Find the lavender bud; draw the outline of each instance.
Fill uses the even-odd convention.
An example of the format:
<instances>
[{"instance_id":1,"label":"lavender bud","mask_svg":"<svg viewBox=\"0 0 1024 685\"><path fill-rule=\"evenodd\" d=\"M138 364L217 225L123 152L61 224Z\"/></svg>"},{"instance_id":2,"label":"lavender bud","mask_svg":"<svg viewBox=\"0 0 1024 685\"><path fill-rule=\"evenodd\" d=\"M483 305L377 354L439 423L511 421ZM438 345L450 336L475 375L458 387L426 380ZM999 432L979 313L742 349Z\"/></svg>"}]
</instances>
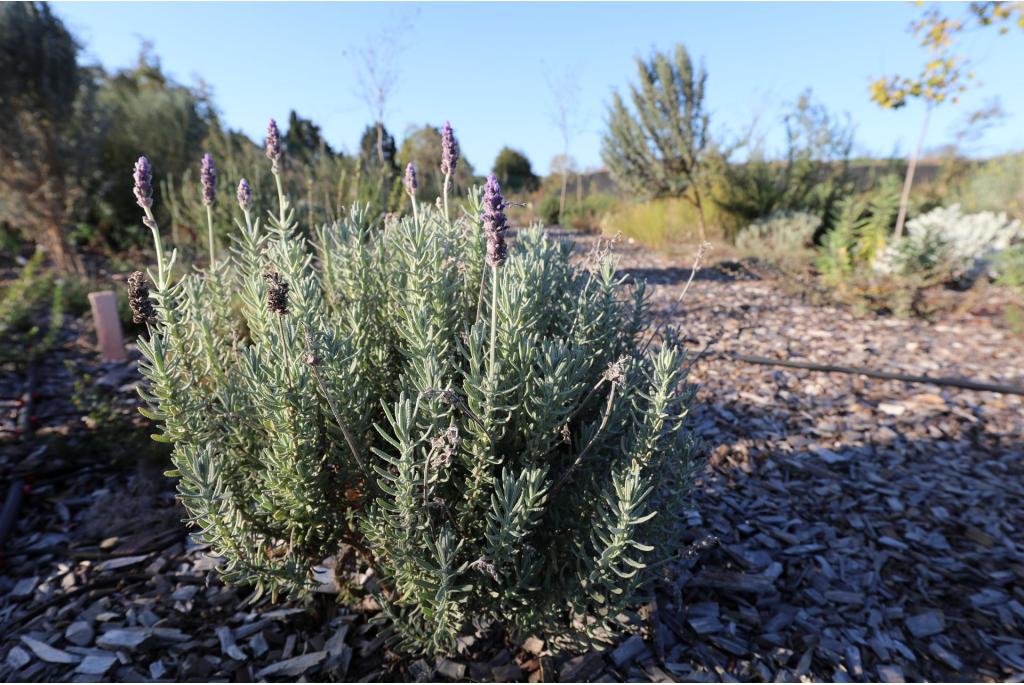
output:
<instances>
[{"instance_id":1,"label":"lavender bud","mask_svg":"<svg viewBox=\"0 0 1024 685\"><path fill-rule=\"evenodd\" d=\"M215 201L216 181L216 169L211 155L207 153L202 157L201 172L201 181L203 193L203 203L207 206L213 206Z\"/></svg>"},{"instance_id":2,"label":"lavender bud","mask_svg":"<svg viewBox=\"0 0 1024 685\"><path fill-rule=\"evenodd\" d=\"M148 209L152 207L153 203L152 196L152 173L149 160L144 156L140 156L134 167L134 186L133 191L139 206L144 209Z\"/></svg>"},{"instance_id":3,"label":"lavender bud","mask_svg":"<svg viewBox=\"0 0 1024 685\"><path fill-rule=\"evenodd\" d=\"M276 172L278 168L278 164L283 157L281 148L280 137L280 133L275 120L272 117L268 122L265 152L267 158L272 161L272 169Z\"/></svg>"},{"instance_id":4,"label":"lavender bud","mask_svg":"<svg viewBox=\"0 0 1024 685\"><path fill-rule=\"evenodd\" d=\"M444 175L454 177L459 157L459 152L458 145L455 139L452 127L447 120L442 127L442 159L441 170Z\"/></svg>"},{"instance_id":5,"label":"lavender bud","mask_svg":"<svg viewBox=\"0 0 1024 685\"><path fill-rule=\"evenodd\" d=\"M157 315L150 297L150 291L144 275L140 270L131 274L128 279L128 291L129 305L133 315L133 323L141 323L153 320Z\"/></svg>"},{"instance_id":6,"label":"lavender bud","mask_svg":"<svg viewBox=\"0 0 1024 685\"><path fill-rule=\"evenodd\" d=\"M268 272L264 274L264 278L268 285L267 304L268 309L275 314L282 315L287 314L288 308L289 284L283 280L279 273L275 272Z\"/></svg>"},{"instance_id":7,"label":"lavender bud","mask_svg":"<svg viewBox=\"0 0 1024 685\"><path fill-rule=\"evenodd\" d=\"M487 263L492 266L498 266L504 262L507 257L507 247L504 236L507 229L507 223L504 211L506 204L501 194L500 186L494 174L488 176L483 199L484 210L482 215L483 227L488 239L487 252Z\"/></svg>"},{"instance_id":8,"label":"lavender bud","mask_svg":"<svg viewBox=\"0 0 1024 685\"><path fill-rule=\"evenodd\" d=\"M237 190L237 200L240 207L243 211L248 211L253 207L252 190L247 180L243 178L240 181Z\"/></svg>"},{"instance_id":9,"label":"lavender bud","mask_svg":"<svg viewBox=\"0 0 1024 685\"><path fill-rule=\"evenodd\" d=\"M406 167L404 181L406 189L410 196L415 196L418 185L416 169L413 163L409 163Z\"/></svg>"}]
</instances>

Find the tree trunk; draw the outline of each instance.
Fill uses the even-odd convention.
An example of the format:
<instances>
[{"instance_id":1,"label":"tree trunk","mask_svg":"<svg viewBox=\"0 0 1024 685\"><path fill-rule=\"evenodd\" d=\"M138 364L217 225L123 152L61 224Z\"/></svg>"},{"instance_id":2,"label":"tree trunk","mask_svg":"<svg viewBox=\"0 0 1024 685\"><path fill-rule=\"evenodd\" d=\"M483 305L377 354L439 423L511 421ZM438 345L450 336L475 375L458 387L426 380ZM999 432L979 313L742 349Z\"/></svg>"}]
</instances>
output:
<instances>
[{"instance_id":1,"label":"tree trunk","mask_svg":"<svg viewBox=\"0 0 1024 685\"><path fill-rule=\"evenodd\" d=\"M909 161L902 191L897 219L894 234L896 238L902 237L909 201L909 197L917 164L922 148L928 126L931 109L931 106L928 106L916 147Z\"/></svg>"},{"instance_id":2,"label":"tree trunk","mask_svg":"<svg viewBox=\"0 0 1024 685\"><path fill-rule=\"evenodd\" d=\"M64 228L58 217L52 215L47 221L45 232L45 239L46 247L50 254L51 258L59 270L66 272L81 272L81 267L77 259L75 259L66 241Z\"/></svg>"},{"instance_id":3,"label":"tree trunk","mask_svg":"<svg viewBox=\"0 0 1024 685\"><path fill-rule=\"evenodd\" d=\"M376 123L377 145L377 149L378 159L383 169L384 162L383 137L383 123L379 118Z\"/></svg>"},{"instance_id":4,"label":"tree trunk","mask_svg":"<svg viewBox=\"0 0 1024 685\"><path fill-rule=\"evenodd\" d=\"M702 243L706 241L706 227L701 193L696 183L692 183L691 185L693 196L693 204L697 210L697 214L700 242Z\"/></svg>"},{"instance_id":5,"label":"tree trunk","mask_svg":"<svg viewBox=\"0 0 1024 685\"><path fill-rule=\"evenodd\" d=\"M562 174L562 178L559 209L558 220L560 226L562 223L565 206L565 202L567 187L567 182L568 170L563 167Z\"/></svg>"}]
</instances>

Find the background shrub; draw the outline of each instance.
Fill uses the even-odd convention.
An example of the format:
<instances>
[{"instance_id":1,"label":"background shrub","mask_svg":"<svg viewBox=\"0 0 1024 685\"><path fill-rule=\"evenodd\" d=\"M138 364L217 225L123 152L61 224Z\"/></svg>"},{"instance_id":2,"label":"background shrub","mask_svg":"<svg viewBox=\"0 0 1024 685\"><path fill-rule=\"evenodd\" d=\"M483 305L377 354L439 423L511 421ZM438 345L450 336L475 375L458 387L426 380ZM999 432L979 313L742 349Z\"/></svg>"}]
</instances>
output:
<instances>
[{"instance_id":1,"label":"background shrub","mask_svg":"<svg viewBox=\"0 0 1024 685\"><path fill-rule=\"evenodd\" d=\"M611 211L604 215L600 222L602 232L611 235L619 233L654 248L666 248L682 244L691 244L699 242L700 238L697 210L685 199L665 198L646 202L624 201ZM726 239L720 228L719 215L713 207L706 207L709 239Z\"/></svg>"},{"instance_id":2,"label":"background shrub","mask_svg":"<svg viewBox=\"0 0 1024 685\"><path fill-rule=\"evenodd\" d=\"M736 247L744 254L764 259L776 263L789 263L810 258L814 253L814 236L821 224L820 217L809 212L789 211L778 211L751 224L737 236Z\"/></svg>"},{"instance_id":3,"label":"background shrub","mask_svg":"<svg viewBox=\"0 0 1024 685\"><path fill-rule=\"evenodd\" d=\"M1005 213L982 212L965 215L957 204L946 208L937 208L908 222L907 234L878 255L874 262L875 269L884 273L899 273L904 275L917 271L936 272L944 269L948 277L969 285L980 276L988 275L994 259L1014 243L1024 240L1024 229L1019 221L1009 219Z\"/></svg>"}]
</instances>

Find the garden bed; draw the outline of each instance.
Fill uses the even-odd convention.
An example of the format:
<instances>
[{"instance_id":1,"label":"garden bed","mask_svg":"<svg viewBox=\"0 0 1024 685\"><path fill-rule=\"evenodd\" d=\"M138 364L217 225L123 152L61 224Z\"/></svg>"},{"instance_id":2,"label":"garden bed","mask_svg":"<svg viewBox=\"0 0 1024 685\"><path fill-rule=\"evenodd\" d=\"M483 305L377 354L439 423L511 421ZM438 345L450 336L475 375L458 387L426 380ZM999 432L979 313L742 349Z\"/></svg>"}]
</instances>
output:
<instances>
[{"instance_id":1,"label":"garden bed","mask_svg":"<svg viewBox=\"0 0 1024 685\"><path fill-rule=\"evenodd\" d=\"M552 656L537 639L511 646L492 631L463 642L461 652L439 663L398 658L384 650L369 598L352 607L321 593L310 610L264 598L248 604L246 589L225 587L212 572L218 561L188 537L157 451L126 436L146 435L144 426L103 439L106 423L123 428L133 411L135 375L130 364L99 366L91 359L87 318L71 323L58 351L37 368L35 439L24 443L15 435L23 374L2 377L2 473L35 476L0 570L0 677L9 680L231 680L274 679L627 680L1003 680L1024 674L1024 397L736 363L727 358L732 353L1023 385L1024 343L990 314L957 313L932 322L857 316L847 310L807 305L775 284L740 269L710 268L700 271L676 316L694 352L718 340L695 364L690 379L701 384L693 419L711 454L691 512L690 554L665 568L655 599L636 616L638 635L598 653ZM655 313L669 313L690 272L664 257L625 243L616 247L624 272L644 276L654 287ZM83 407L101 399L116 411L82 419ZM88 388L73 382L84 370L93 372ZM583 253L597 239L579 236Z\"/></svg>"}]
</instances>

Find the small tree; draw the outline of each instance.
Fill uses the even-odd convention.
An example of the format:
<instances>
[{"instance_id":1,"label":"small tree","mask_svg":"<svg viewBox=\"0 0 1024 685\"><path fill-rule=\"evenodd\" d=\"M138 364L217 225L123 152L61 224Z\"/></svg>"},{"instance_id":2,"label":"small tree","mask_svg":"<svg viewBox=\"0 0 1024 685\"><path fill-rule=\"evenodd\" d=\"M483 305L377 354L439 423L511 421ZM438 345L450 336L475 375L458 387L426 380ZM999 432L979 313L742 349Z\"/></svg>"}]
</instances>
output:
<instances>
[{"instance_id":1,"label":"small tree","mask_svg":"<svg viewBox=\"0 0 1024 685\"><path fill-rule=\"evenodd\" d=\"M172 178L181 178L186 171L197 172L199 160L205 151L203 144L210 131L211 108L203 90L179 84L164 72L151 44L143 43L135 65L112 74L103 80L98 96L110 119L109 128L100 141L100 163L106 178L111 179L131 166L138 156L140 141L146 140L150 159ZM136 244L146 233L138 230L137 210L115 183L109 183L103 194L103 206L109 209L106 215L97 217L97 224L109 246L118 250ZM160 221L170 218L162 208L158 210ZM206 235L205 217L200 222L199 231ZM192 189L198 188L198 178L191 178Z\"/></svg>"},{"instance_id":2,"label":"small tree","mask_svg":"<svg viewBox=\"0 0 1024 685\"><path fill-rule=\"evenodd\" d=\"M733 216L739 229L756 220L781 211L809 211L824 219L829 216L835 203L848 184L849 158L853 143L854 131L848 117L838 117L815 100L808 89L790 106L783 119L786 136L785 149L781 156L771 156L766 152L763 137L752 135L731 150L715 154L716 172L724 181L714 189L713 199L716 205ZM746 160L741 163L730 162L733 151L746 149Z\"/></svg>"},{"instance_id":3,"label":"small tree","mask_svg":"<svg viewBox=\"0 0 1024 685\"><path fill-rule=\"evenodd\" d=\"M88 198L97 176L95 142L102 137L96 99L96 83L93 71L79 68L76 61L78 48L71 34L45 3L8 3L0 7L0 135L3 139L4 159L0 166L0 191L6 198L0 206L0 219L39 237L58 267L69 270L78 266L67 240L66 231L73 218L82 213L83 201Z\"/></svg>"},{"instance_id":4,"label":"small tree","mask_svg":"<svg viewBox=\"0 0 1024 685\"><path fill-rule=\"evenodd\" d=\"M703 67L695 68L685 47L677 44L673 55L657 52L648 60L637 59L638 83L630 87L633 110L629 108L620 94L616 93L609 114L608 130L603 141L602 156L614 180L626 190L645 197L683 197L696 207L701 241L706 237L703 196L705 154L709 145L708 129L709 119L704 103L707 72Z\"/></svg>"},{"instance_id":5,"label":"small tree","mask_svg":"<svg viewBox=\"0 0 1024 685\"><path fill-rule=\"evenodd\" d=\"M552 95L554 106L552 116L562 141L562 152L554 159L560 162L556 168L554 160L552 164L552 172L561 175L558 223L561 223L565 208L568 176L575 166L567 163L571 159L570 152L572 138L580 126L579 105L581 97L577 70L568 70L556 77L548 75L548 85Z\"/></svg>"},{"instance_id":6,"label":"small tree","mask_svg":"<svg viewBox=\"0 0 1024 685\"><path fill-rule=\"evenodd\" d=\"M902 236L913 178L926 134L931 111L934 107L947 101L957 103L960 95L966 88L966 83L975 75L968 69L969 61L954 52L956 36L971 27L999 26L1001 33L1007 33L1014 17L1020 27L1024 29L1024 2L972 2L966 17L960 20L948 18L935 6L927 8L922 19L910 25L921 46L928 51L930 58L918 75L913 77L893 76L880 78L870 85L871 100L887 109L901 109L912 99L922 99L927 107L918 140L907 167L895 229L895 236Z\"/></svg>"},{"instance_id":7,"label":"small tree","mask_svg":"<svg viewBox=\"0 0 1024 685\"><path fill-rule=\"evenodd\" d=\"M389 103L398 84L399 74L398 58L404 50L405 23L372 36L355 53L358 83L357 93L367 106L373 119L376 136L376 149L378 160L382 165L385 161L386 131L384 125L384 120L388 110Z\"/></svg>"},{"instance_id":8,"label":"small tree","mask_svg":"<svg viewBox=\"0 0 1024 685\"><path fill-rule=\"evenodd\" d=\"M504 188L511 192L532 192L538 188L540 180L534 173L529 159L521 152L506 146L500 150L493 167L493 172Z\"/></svg>"}]
</instances>

